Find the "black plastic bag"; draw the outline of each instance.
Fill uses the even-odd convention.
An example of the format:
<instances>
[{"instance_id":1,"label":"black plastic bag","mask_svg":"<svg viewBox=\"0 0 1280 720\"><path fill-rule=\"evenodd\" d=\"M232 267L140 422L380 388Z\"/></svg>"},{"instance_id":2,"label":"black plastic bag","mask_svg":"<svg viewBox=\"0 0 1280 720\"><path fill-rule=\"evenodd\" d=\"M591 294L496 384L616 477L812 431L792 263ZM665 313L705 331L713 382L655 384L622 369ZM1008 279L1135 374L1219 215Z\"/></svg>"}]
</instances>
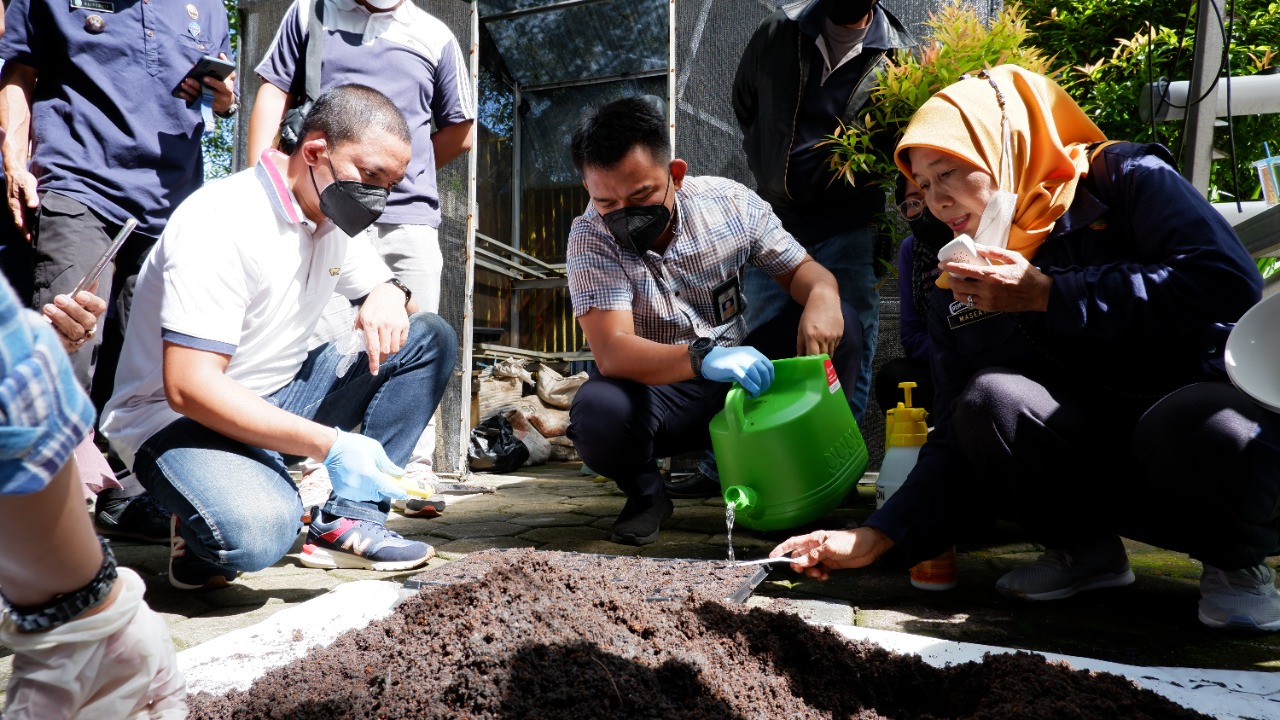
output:
<instances>
[{"instance_id":1,"label":"black plastic bag","mask_svg":"<svg viewBox=\"0 0 1280 720\"><path fill-rule=\"evenodd\" d=\"M493 473L508 473L521 467L529 460L529 449L516 437L509 421L499 413L485 420L471 432L468 454L468 464L471 470Z\"/></svg>"}]
</instances>

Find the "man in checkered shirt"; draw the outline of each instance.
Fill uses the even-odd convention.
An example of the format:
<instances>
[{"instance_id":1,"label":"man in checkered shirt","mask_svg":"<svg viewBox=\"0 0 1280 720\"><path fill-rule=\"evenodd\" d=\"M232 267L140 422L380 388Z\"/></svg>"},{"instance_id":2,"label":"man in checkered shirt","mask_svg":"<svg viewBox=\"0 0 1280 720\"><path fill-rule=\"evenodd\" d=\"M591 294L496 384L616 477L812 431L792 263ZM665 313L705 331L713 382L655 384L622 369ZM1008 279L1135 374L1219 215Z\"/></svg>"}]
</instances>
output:
<instances>
[{"instance_id":1,"label":"man in checkered shirt","mask_svg":"<svg viewBox=\"0 0 1280 720\"><path fill-rule=\"evenodd\" d=\"M723 178L686 176L687 163L672 158L664 115L648 98L622 99L596 109L573 134L572 153L592 202L573 224L567 247L569 289L575 313L597 364L574 398L568 435L586 464L616 482L629 498L613 526L612 541L632 545L652 544L673 509L654 458L711 447L707 424L722 407L732 380L755 395L767 390L773 378L772 358L828 353L846 394L857 385L862 347L861 325L854 309L840 302L836 280L784 230L767 203L741 184ZM750 264L772 276L794 301L785 312L748 334L743 312L749 300L741 295L741 275Z\"/></svg>"}]
</instances>

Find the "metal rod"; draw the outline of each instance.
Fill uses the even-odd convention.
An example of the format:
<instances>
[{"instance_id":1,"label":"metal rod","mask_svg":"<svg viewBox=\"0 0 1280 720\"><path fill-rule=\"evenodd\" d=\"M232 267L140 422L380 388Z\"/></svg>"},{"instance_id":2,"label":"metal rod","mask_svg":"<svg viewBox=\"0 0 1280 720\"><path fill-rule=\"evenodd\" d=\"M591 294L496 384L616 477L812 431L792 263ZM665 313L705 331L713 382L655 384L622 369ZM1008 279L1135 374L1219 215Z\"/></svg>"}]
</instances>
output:
<instances>
[{"instance_id":1,"label":"metal rod","mask_svg":"<svg viewBox=\"0 0 1280 720\"><path fill-rule=\"evenodd\" d=\"M475 258L474 264L502 275L513 280L519 280L520 276L501 266L493 264L481 258Z\"/></svg>"},{"instance_id":2,"label":"metal rod","mask_svg":"<svg viewBox=\"0 0 1280 720\"><path fill-rule=\"evenodd\" d=\"M567 287L567 276L560 276L558 277L541 279L525 279L513 280L512 285L513 289L524 290L531 289L558 288Z\"/></svg>"},{"instance_id":3,"label":"metal rod","mask_svg":"<svg viewBox=\"0 0 1280 720\"><path fill-rule=\"evenodd\" d=\"M557 11L604 2L607 0L561 0L558 2L554 2L538 7L520 9L491 14L481 18L482 22L504 21L533 14Z\"/></svg>"},{"instance_id":4,"label":"metal rod","mask_svg":"<svg viewBox=\"0 0 1280 720\"><path fill-rule=\"evenodd\" d=\"M484 241L494 246L502 251L509 252L536 264L550 272L563 274L565 272L563 264L557 265L549 264L535 257L513 248L506 244L484 235L477 233L477 239Z\"/></svg>"},{"instance_id":5,"label":"metal rod","mask_svg":"<svg viewBox=\"0 0 1280 720\"><path fill-rule=\"evenodd\" d=\"M669 142L674 158L676 149L677 86L676 27L676 0L669 0L668 7L668 65L666 73L667 77L667 114L669 138Z\"/></svg>"},{"instance_id":6,"label":"metal rod","mask_svg":"<svg viewBox=\"0 0 1280 720\"><path fill-rule=\"evenodd\" d=\"M506 267L513 270L518 273L515 277L523 279L525 275L533 275L537 278L541 279L547 276L535 268L530 268L515 261L492 252L484 248L477 247L475 251L476 255L501 264Z\"/></svg>"},{"instance_id":7,"label":"metal rod","mask_svg":"<svg viewBox=\"0 0 1280 720\"><path fill-rule=\"evenodd\" d=\"M521 90L525 92L535 92L572 87L578 87L632 79L641 79L665 75L670 71L666 69L621 73L605 76L601 76L537 85L522 86Z\"/></svg>"},{"instance_id":8,"label":"metal rod","mask_svg":"<svg viewBox=\"0 0 1280 720\"><path fill-rule=\"evenodd\" d=\"M1215 109L1216 101L1210 97L1205 97L1207 90L1215 83L1220 72L1223 49L1223 40L1221 21L1223 17L1221 0L1204 0L1198 4L1198 22L1189 99L1197 104L1187 110L1186 127L1183 140L1184 144L1181 160L1183 174L1201 195L1207 196L1211 172Z\"/></svg>"},{"instance_id":9,"label":"metal rod","mask_svg":"<svg viewBox=\"0 0 1280 720\"><path fill-rule=\"evenodd\" d=\"M511 248L518 251L520 247L522 208L523 203L522 192L522 132L523 118L519 110L523 99L521 89L517 87L514 94L514 111L512 135L513 145L512 167L511 228ZM512 290L508 301L509 313L510 340L515 346L520 344L519 292Z\"/></svg>"}]
</instances>

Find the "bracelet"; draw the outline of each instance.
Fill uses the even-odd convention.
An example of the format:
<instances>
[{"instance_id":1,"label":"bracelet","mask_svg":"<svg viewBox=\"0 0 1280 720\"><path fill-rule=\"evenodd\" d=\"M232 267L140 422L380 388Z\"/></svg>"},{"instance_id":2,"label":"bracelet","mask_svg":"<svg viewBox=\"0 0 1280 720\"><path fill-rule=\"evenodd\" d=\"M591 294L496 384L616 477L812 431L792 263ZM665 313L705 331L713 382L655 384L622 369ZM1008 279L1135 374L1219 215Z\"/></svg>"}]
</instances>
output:
<instances>
[{"instance_id":1,"label":"bracelet","mask_svg":"<svg viewBox=\"0 0 1280 720\"><path fill-rule=\"evenodd\" d=\"M103 562L98 572L88 584L76 591L59 595L43 605L26 607L13 605L0 591L0 596L7 608L8 615L21 632L40 632L52 630L75 619L85 612L101 603L110 592L117 577L117 563L107 541L99 535L99 541L103 551Z\"/></svg>"}]
</instances>

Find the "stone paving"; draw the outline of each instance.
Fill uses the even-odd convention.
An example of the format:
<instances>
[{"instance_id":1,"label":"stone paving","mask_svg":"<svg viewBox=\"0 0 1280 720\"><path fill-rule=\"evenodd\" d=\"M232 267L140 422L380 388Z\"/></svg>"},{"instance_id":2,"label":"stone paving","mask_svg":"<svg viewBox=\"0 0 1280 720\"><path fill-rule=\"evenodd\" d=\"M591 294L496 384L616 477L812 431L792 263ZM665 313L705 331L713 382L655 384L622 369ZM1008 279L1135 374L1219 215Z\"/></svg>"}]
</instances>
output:
<instances>
[{"instance_id":1,"label":"stone paving","mask_svg":"<svg viewBox=\"0 0 1280 720\"><path fill-rule=\"evenodd\" d=\"M1085 656L1129 664L1280 671L1280 635L1212 631L1197 621L1199 564L1181 555L1126 541L1138 581L1129 588L1088 593L1065 601L1032 605L1005 599L994 591L994 581L1003 573L1038 556L1039 548L1019 538L1013 528L1000 526L978 542L960 547L958 587L948 592L927 592L911 587L904 573L876 567L839 573L826 583L803 579L786 569L775 569L747 602L795 613L813 621L856 625L985 644ZM393 513L387 525L403 535L431 543L438 550L433 567L482 549L523 547L611 555L724 559L728 544L722 500L675 500L676 511L656 543L639 549L609 542L609 529L625 498L613 485L581 474L579 464L551 464L508 475L471 475L466 481L496 489L494 493L452 497L443 516L433 519L412 519ZM278 611L321 595L344 582L369 579L400 581L421 569L396 574L303 568L297 559L302 535L291 553L270 568L241 576L231 588L198 595L176 591L167 584L167 547L120 542L113 544L121 563L134 568L147 581L149 602L166 620L179 651L263 620ZM866 517L874 506L873 478L864 478L856 496L819 523L824 527L850 527ZM738 559L761 557L788 533L758 533L739 528L732 535ZM11 662L10 652L0 647L0 684L8 681Z\"/></svg>"}]
</instances>

